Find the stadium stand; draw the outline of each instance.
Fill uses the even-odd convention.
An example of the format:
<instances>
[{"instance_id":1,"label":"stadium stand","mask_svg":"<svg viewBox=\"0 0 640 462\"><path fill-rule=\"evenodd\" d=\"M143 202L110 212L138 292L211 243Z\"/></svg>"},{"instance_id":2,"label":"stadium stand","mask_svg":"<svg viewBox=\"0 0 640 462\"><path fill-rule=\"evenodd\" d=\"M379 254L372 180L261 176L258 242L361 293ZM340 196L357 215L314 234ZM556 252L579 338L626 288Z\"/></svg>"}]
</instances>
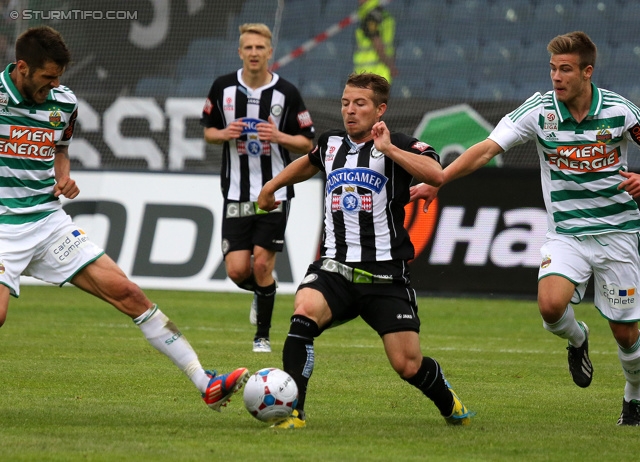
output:
<instances>
[{"instance_id":1,"label":"stadium stand","mask_svg":"<svg viewBox=\"0 0 640 462\"><path fill-rule=\"evenodd\" d=\"M135 96L144 97L156 97L159 95L170 95L174 93L176 89L176 81L170 77L146 77L138 80L134 92Z\"/></svg>"}]
</instances>

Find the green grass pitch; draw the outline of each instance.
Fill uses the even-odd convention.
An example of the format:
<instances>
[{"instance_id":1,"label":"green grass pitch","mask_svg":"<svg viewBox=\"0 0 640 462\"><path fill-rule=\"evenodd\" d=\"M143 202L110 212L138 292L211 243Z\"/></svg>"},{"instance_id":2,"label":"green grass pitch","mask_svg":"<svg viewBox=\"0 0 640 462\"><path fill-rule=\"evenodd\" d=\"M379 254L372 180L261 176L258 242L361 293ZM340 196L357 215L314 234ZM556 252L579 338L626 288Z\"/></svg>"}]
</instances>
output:
<instances>
[{"instance_id":1,"label":"green grass pitch","mask_svg":"<svg viewBox=\"0 0 640 462\"><path fill-rule=\"evenodd\" d=\"M213 460L308 461L556 461L617 461L634 458L640 429L616 427L624 384L614 342L607 325L590 303L576 307L577 316L591 327L591 358L595 368L593 385L584 390L574 385L567 370L565 342L543 330L535 301L420 297L422 352L439 360L456 393L477 415L468 428L448 427L431 402L392 372L378 336L359 319L323 334L316 342L316 364L306 404L308 424L304 430L277 431L249 416L238 393L220 415L208 409L189 380L164 357L153 349L130 320L106 304L73 288L24 286L19 300L12 299L7 322L0 330L0 461L194 461ZM293 305L292 295L278 295L272 329L272 354L253 354L250 347L254 329L248 321L250 294L148 291L149 295L181 329L199 355L203 366L225 372L242 365L253 371L263 367L281 367L281 351Z\"/></svg>"}]
</instances>

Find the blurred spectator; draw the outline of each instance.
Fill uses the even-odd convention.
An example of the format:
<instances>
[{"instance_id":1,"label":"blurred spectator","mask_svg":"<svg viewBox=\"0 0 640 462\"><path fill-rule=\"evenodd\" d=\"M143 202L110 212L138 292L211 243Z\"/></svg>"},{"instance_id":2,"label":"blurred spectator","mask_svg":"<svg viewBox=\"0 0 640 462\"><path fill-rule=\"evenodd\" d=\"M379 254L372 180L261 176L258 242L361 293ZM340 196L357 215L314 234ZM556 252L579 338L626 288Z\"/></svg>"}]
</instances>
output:
<instances>
[{"instance_id":1,"label":"blurred spectator","mask_svg":"<svg viewBox=\"0 0 640 462\"><path fill-rule=\"evenodd\" d=\"M354 64L354 73L369 72L383 76L391 83L393 78L399 74L395 64L394 38L395 34L395 20L380 4L380 0L358 0L359 4L358 13L359 25L356 31L356 49L353 56Z\"/></svg>"}]
</instances>

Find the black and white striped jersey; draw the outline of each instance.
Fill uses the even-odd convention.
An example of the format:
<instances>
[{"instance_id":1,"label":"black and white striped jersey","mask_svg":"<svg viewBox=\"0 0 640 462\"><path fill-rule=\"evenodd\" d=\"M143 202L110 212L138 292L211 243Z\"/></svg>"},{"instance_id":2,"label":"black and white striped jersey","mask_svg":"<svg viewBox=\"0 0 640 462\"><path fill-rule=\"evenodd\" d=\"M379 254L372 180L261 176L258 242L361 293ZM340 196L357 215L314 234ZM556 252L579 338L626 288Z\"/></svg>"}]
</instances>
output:
<instances>
[{"instance_id":1,"label":"black and white striped jersey","mask_svg":"<svg viewBox=\"0 0 640 462\"><path fill-rule=\"evenodd\" d=\"M290 153L280 145L259 141L255 127L258 122L268 121L269 116L273 118L280 131L292 135L301 134L313 140L315 133L313 123L300 94L294 85L275 74L271 82L257 89L249 89L242 79L242 68L236 72L219 77L214 81L203 109L201 124L205 127L213 127L223 130L229 123L241 118L250 125L239 139L224 143L221 173L221 183L224 197L228 200L237 201L256 201L262 186L276 175L291 162ZM291 199L294 195L293 187L286 187L276 192L276 200Z\"/></svg>"},{"instance_id":2,"label":"black and white striped jersey","mask_svg":"<svg viewBox=\"0 0 640 462\"><path fill-rule=\"evenodd\" d=\"M409 189L413 178L407 171L375 149L373 139L361 145L354 145L343 130L332 130L322 134L315 149L308 154L311 163L323 171L326 177L324 231L322 241L321 256L334 259L341 262L367 262L397 260L408 260L414 258L414 248L404 224L405 213L404 207L409 201ZM439 161L439 157L431 146L412 137L399 133L391 133L391 142L400 149L419 155L425 155Z\"/></svg>"}]
</instances>

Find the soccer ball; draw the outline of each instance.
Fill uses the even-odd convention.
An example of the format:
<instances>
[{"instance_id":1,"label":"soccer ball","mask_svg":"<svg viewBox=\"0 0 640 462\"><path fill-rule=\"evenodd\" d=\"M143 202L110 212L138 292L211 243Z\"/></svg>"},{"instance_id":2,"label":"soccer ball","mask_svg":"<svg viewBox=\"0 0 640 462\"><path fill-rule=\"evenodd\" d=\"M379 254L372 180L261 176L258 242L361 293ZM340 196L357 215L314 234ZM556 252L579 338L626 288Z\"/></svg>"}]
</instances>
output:
<instances>
[{"instance_id":1,"label":"soccer ball","mask_svg":"<svg viewBox=\"0 0 640 462\"><path fill-rule=\"evenodd\" d=\"M243 396L244 404L249 413L257 419L264 422L270 422L290 416L297 404L298 396L298 389L296 383L290 375L281 369L275 368L265 368L258 371L249 378L244 388Z\"/></svg>"}]
</instances>

